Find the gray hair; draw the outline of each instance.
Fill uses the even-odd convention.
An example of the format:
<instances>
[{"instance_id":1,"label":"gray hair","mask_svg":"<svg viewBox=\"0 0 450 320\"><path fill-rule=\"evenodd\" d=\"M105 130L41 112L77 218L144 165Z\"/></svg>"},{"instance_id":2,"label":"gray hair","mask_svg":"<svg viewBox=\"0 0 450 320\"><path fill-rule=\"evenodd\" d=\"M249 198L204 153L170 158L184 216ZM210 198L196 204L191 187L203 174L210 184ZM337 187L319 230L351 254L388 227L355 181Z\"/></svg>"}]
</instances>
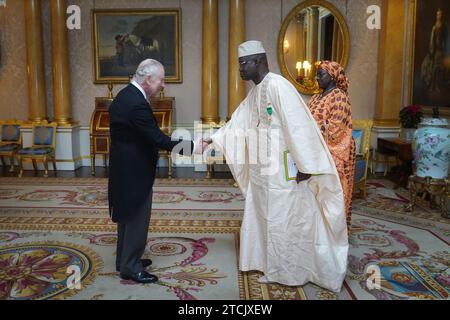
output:
<instances>
[{"instance_id":1,"label":"gray hair","mask_svg":"<svg viewBox=\"0 0 450 320\"><path fill-rule=\"evenodd\" d=\"M163 70L163 66L159 61L152 59L146 59L140 63L131 81L135 81L140 84L145 81L145 79L149 76L153 77L157 75L160 71L161 70Z\"/></svg>"}]
</instances>

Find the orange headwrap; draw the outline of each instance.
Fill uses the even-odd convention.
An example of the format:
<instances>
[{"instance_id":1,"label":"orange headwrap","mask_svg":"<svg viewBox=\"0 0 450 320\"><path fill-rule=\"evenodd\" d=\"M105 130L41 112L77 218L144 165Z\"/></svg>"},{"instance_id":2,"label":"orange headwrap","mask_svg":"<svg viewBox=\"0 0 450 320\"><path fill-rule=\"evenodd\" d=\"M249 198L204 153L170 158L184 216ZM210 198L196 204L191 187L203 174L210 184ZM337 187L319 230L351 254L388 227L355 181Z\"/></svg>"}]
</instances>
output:
<instances>
[{"instance_id":1,"label":"orange headwrap","mask_svg":"<svg viewBox=\"0 0 450 320\"><path fill-rule=\"evenodd\" d=\"M319 68L321 68L327 71L327 72L336 83L337 87L346 92L348 91L349 83L349 81L345 74L345 70L341 67L339 63L332 61L322 61L319 66Z\"/></svg>"}]
</instances>

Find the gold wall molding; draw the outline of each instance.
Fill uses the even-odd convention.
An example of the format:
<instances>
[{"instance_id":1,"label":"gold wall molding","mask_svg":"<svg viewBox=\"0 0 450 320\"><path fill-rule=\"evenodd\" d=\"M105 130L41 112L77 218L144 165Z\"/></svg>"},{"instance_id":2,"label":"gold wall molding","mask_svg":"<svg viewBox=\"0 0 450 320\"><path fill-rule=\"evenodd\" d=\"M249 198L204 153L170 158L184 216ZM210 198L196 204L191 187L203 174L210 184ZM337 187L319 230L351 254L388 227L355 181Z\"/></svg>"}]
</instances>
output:
<instances>
[{"instance_id":1,"label":"gold wall molding","mask_svg":"<svg viewBox=\"0 0 450 320\"><path fill-rule=\"evenodd\" d=\"M383 127L396 127L398 128L400 126L399 121L398 119L375 119L373 124L374 126Z\"/></svg>"}]
</instances>

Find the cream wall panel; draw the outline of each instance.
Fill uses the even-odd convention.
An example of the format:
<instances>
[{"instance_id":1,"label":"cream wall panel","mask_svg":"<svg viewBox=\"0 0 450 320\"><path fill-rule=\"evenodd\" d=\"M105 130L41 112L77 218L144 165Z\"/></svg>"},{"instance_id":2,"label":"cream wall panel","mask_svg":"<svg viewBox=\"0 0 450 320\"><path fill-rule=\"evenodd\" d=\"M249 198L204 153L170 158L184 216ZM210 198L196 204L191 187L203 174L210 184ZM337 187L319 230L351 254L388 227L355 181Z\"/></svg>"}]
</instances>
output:
<instances>
[{"instance_id":1,"label":"cream wall panel","mask_svg":"<svg viewBox=\"0 0 450 320\"><path fill-rule=\"evenodd\" d=\"M23 1L16 1L8 1L6 7L0 7L0 43L1 47L0 78L0 119L28 119L28 96L26 60L24 6Z\"/></svg>"}]
</instances>

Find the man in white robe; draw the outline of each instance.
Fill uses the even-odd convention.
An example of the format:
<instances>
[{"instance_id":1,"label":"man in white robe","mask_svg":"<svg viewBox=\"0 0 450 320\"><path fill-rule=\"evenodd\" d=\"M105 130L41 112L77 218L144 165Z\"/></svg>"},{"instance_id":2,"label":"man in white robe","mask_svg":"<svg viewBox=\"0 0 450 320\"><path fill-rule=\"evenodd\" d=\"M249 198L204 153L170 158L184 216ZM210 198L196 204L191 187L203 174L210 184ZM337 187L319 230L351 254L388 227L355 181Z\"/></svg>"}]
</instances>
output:
<instances>
[{"instance_id":1,"label":"man in white robe","mask_svg":"<svg viewBox=\"0 0 450 320\"><path fill-rule=\"evenodd\" d=\"M260 41L248 41L239 46L240 73L243 80L252 80L255 85L233 114L228 123L205 141L223 153L234 177L245 197L245 207L240 236L240 271L258 270L265 273L260 282L275 282L291 286L299 286L310 282L339 293L346 274L347 264L348 241L343 192L335 165L320 131L308 108L293 85L282 76L269 72L265 51ZM295 163L297 175L293 177L286 168L289 156Z\"/></svg>"}]
</instances>

